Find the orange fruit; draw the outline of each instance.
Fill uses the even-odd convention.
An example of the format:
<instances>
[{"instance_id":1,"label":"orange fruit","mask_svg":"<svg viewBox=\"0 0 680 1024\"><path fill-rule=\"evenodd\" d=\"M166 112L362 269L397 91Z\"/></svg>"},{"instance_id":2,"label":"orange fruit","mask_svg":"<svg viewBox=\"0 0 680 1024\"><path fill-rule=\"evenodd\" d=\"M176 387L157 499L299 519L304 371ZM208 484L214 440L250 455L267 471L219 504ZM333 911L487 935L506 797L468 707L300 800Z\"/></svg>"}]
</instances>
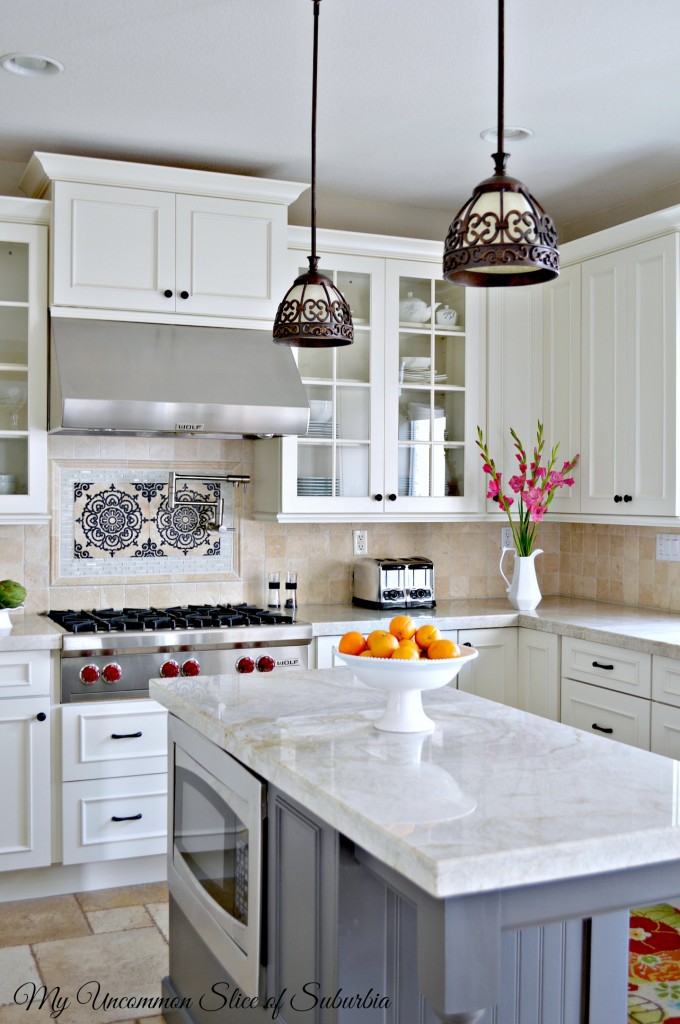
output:
<instances>
[{"instance_id":1,"label":"orange fruit","mask_svg":"<svg viewBox=\"0 0 680 1024\"><path fill-rule=\"evenodd\" d=\"M399 640L411 639L415 634L417 628L415 623L411 617L407 615L400 615L395 617L390 621L389 630Z\"/></svg>"},{"instance_id":2,"label":"orange fruit","mask_svg":"<svg viewBox=\"0 0 680 1024\"><path fill-rule=\"evenodd\" d=\"M420 649L414 639L404 639L399 641L399 647L410 647L414 649L418 653L420 653Z\"/></svg>"},{"instance_id":3,"label":"orange fruit","mask_svg":"<svg viewBox=\"0 0 680 1024\"><path fill-rule=\"evenodd\" d=\"M373 657L373 656L371 652L367 647L367 649L361 652L360 657L369 657L369 658Z\"/></svg>"},{"instance_id":4,"label":"orange fruit","mask_svg":"<svg viewBox=\"0 0 680 1024\"><path fill-rule=\"evenodd\" d=\"M371 632L367 637L367 645L370 650L373 646L376 640L383 637L392 635L383 629L376 629Z\"/></svg>"},{"instance_id":5,"label":"orange fruit","mask_svg":"<svg viewBox=\"0 0 680 1024\"><path fill-rule=\"evenodd\" d=\"M338 652L350 655L360 655L367 647L367 643L362 634L357 631L349 631L342 636L338 644Z\"/></svg>"},{"instance_id":6,"label":"orange fruit","mask_svg":"<svg viewBox=\"0 0 680 1024\"><path fill-rule=\"evenodd\" d=\"M453 640L442 638L432 641L427 650L428 659L447 659L459 657L461 652L459 647Z\"/></svg>"},{"instance_id":7,"label":"orange fruit","mask_svg":"<svg viewBox=\"0 0 680 1024\"><path fill-rule=\"evenodd\" d=\"M399 647L399 641L390 632L386 632L381 636L376 638L370 647L372 656L378 658L391 658L393 654Z\"/></svg>"},{"instance_id":8,"label":"orange fruit","mask_svg":"<svg viewBox=\"0 0 680 1024\"><path fill-rule=\"evenodd\" d=\"M420 660L420 653L416 645L408 643L402 643L392 652L391 660L406 660L411 661Z\"/></svg>"},{"instance_id":9,"label":"orange fruit","mask_svg":"<svg viewBox=\"0 0 680 1024\"><path fill-rule=\"evenodd\" d=\"M427 650L434 641L441 638L440 632L434 624L425 624L417 629L415 636L416 644L423 650Z\"/></svg>"}]
</instances>

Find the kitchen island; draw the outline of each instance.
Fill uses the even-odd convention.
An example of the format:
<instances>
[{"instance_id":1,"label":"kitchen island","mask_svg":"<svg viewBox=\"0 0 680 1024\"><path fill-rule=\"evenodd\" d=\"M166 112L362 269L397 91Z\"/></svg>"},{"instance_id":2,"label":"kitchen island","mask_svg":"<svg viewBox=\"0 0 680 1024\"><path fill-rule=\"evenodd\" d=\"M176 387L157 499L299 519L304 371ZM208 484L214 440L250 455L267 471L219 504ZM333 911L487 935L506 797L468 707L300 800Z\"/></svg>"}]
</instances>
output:
<instances>
[{"instance_id":1,"label":"kitchen island","mask_svg":"<svg viewBox=\"0 0 680 1024\"><path fill-rule=\"evenodd\" d=\"M269 791L336 836L346 866L334 904L337 914L336 979L372 978L366 959L373 956L385 995L385 963L397 962L392 1000L422 1010L421 995L440 1019L465 1024L475 1021L521 1024L621 1024L626 1013L628 908L671 898L680 892L680 775L676 761L610 741L445 687L423 696L424 707L437 724L431 734L402 735L380 733L372 727L384 707L384 696L355 681L349 669L289 673L276 679L228 676L151 682L151 695L177 717L268 782ZM377 884L397 909L391 930L368 909ZM267 989L277 988L276 930L271 928ZM417 948L417 962L411 965L419 1002L406 995L408 954ZM329 921L311 923L323 935ZM366 952L360 967L355 963L359 947Z\"/></svg>"}]
</instances>

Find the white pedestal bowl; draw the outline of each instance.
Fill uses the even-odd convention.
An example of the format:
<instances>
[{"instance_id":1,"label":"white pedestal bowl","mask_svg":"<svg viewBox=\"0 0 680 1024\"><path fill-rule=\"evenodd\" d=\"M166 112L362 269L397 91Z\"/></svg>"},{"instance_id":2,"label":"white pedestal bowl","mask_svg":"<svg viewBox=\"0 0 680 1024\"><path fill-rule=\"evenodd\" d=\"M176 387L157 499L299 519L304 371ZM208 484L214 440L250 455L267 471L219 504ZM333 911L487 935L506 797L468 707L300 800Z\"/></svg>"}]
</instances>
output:
<instances>
[{"instance_id":1,"label":"white pedestal bowl","mask_svg":"<svg viewBox=\"0 0 680 1024\"><path fill-rule=\"evenodd\" d=\"M387 695L387 704L383 716L374 723L375 728L387 732L409 733L430 732L436 725L425 712L422 705L422 692L447 685L455 678L463 666L478 656L476 648L466 648L459 658L411 661L364 657L344 654L334 649L334 655L351 669L355 677L367 686L385 691Z\"/></svg>"}]
</instances>

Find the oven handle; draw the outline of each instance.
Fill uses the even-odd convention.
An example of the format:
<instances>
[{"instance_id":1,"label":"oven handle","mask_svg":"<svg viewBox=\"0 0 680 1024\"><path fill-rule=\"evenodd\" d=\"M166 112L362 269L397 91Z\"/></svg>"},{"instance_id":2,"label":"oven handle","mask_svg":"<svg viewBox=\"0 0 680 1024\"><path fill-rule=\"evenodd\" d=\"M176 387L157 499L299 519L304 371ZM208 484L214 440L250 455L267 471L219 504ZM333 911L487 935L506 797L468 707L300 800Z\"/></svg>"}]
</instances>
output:
<instances>
[{"instance_id":1,"label":"oven handle","mask_svg":"<svg viewBox=\"0 0 680 1024\"><path fill-rule=\"evenodd\" d=\"M111 738L115 740L119 739L130 738L142 738L142 730L134 733L128 734L111 734Z\"/></svg>"},{"instance_id":2,"label":"oven handle","mask_svg":"<svg viewBox=\"0 0 680 1024\"><path fill-rule=\"evenodd\" d=\"M142 819L142 813L140 812L136 814L128 816L112 816L112 821L116 822L127 821L138 820Z\"/></svg>"}]
</instances>

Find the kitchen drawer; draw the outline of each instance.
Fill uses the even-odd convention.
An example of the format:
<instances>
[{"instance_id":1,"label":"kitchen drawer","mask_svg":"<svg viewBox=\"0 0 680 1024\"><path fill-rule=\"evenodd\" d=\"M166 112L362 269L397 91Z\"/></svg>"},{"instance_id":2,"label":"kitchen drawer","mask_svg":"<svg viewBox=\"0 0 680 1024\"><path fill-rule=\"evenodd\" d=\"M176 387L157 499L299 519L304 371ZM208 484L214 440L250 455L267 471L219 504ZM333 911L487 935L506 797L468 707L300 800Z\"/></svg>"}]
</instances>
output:
<instances>
[{"instance_id":1,"label":"kitchen drawer","mask_svg":"<svg viewBox=\"0 0 680 1024\"><path fill-rule=\"evenodd\" d=\"M167 774L103 779L64 783L62 790L63 864L72 864L165 853L167 848Z\"/></svg>"},{"instance_id":2,"label":"kitchen drawer","mask_svg":"<svg viewBox=\"0 0 680 1024\"><path fill-rule=\"evenodd\" d=\"M676 760L680 760L680 708L670 706L653 701L651 708L651 751L670 757Z\"/></svg>"},{"instance_id":3,"label":"kitchen drawer","mask_svg":"<svg viewBox=\"0 0 680 1024\"><path fill-rule=\"evenodd\" d=\"M10 651L0 652L0 698L15 697L49 696L51 675L50 668L50 651L32 650L30 651Z\"/></svg>"},{"instance_id":4,"label":"kitchen drawer","mask_svg":"<svg viewBox=\"0 0 680 1024\"><path fill-rule=\"evenodd\" d=\"M563 677L561 701L561 721L595 735L611 739L648 750L650 746L651 701L642 698L616 692Z\"/></svg>"},{"instance_id":5,"label":"kitchen drawer","mask_svg":"<svg viewBox=\"0 0 680 1024\"><path fill-rule=\"evenodd\" d=\"M649 654L598 643L563 636L562 647L562 676L645 698L651 698L651 655Z\"/></svg>"},{"instance_id":6,"label":"kitchen drawer","mask_svg":"<svg viewBox=\"0 0 680 1024\"><path fill-rule=\"evenodd\" d=\"M167 711L154 700L104 702L62 706L62 778L64 782L80 780L151 774L167 771Z\"/></svg>"},{"instance_id":7,"label":"kitchen drawer","mask_svg":"<svg viewBox=\"0 0 680 1024\"><path fill-rule=\"evenodd\" d=\"M655 655L652 660L652 700L680 707L680 660Z\"/></svg>"}]
</instances>

